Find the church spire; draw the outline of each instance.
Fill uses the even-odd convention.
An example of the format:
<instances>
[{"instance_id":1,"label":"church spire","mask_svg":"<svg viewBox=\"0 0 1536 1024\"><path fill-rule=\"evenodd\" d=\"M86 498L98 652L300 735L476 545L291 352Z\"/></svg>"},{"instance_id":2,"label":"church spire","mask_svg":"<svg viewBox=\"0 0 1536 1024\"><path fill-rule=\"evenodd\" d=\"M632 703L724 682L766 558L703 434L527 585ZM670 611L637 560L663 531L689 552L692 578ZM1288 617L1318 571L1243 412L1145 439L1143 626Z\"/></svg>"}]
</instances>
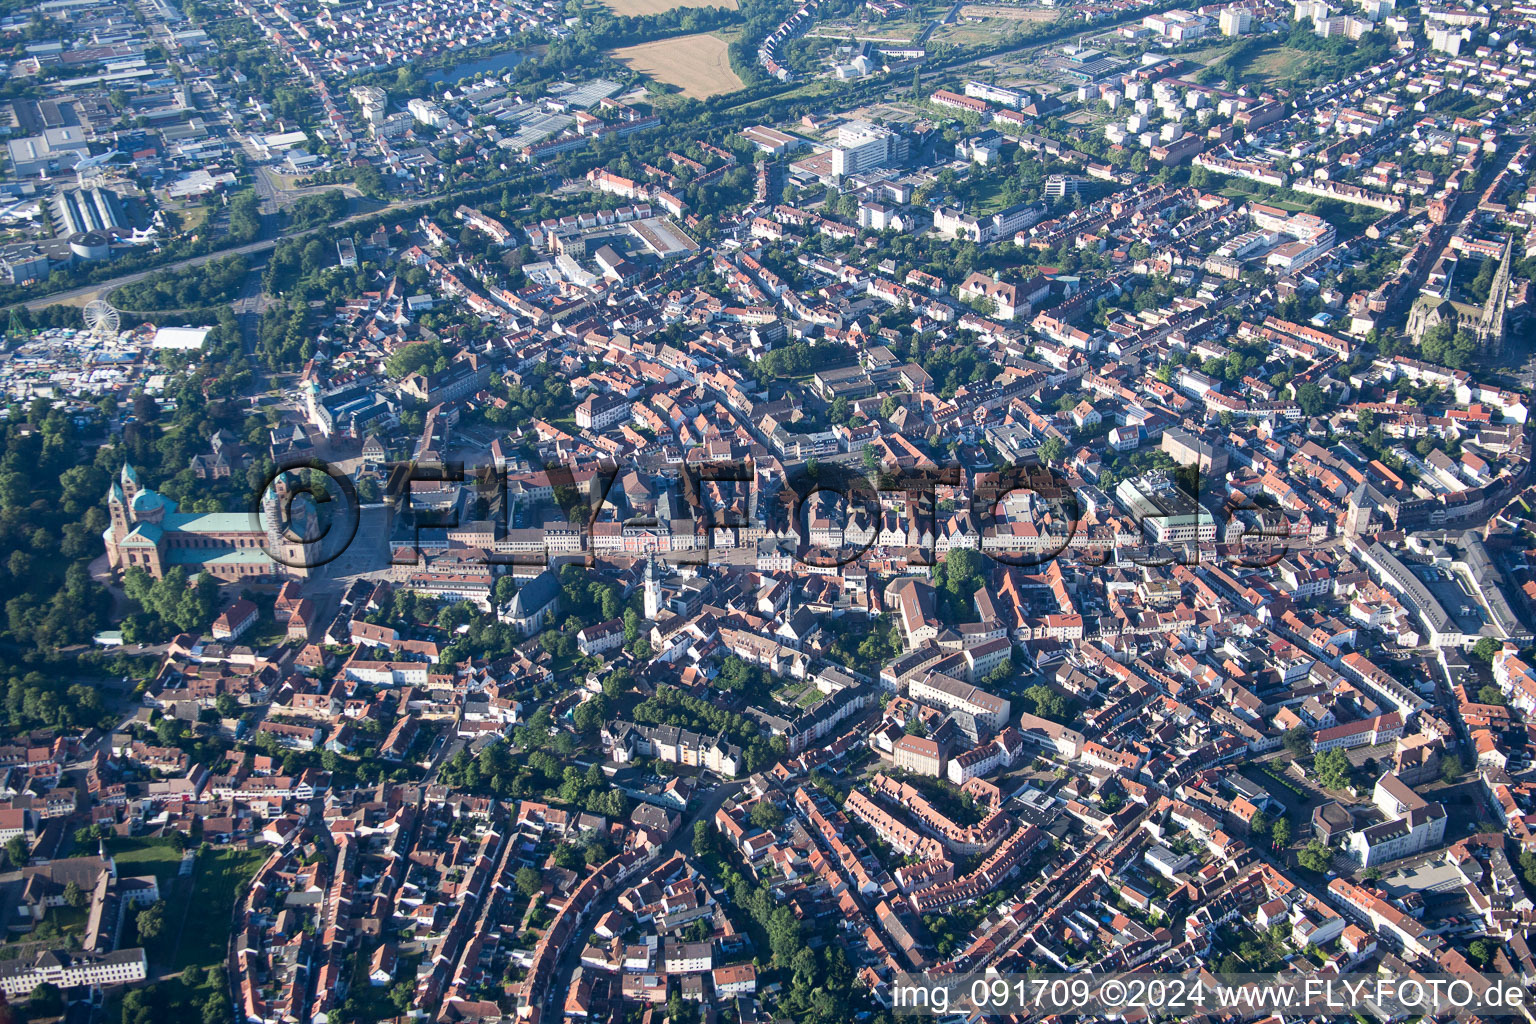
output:
<instances>
[{"instance_id":1,"label":"church spire","mask_svg":"<svg viewBox=\"0 0 1536 1024\"><path fill-rule=\"evenodd\" d=\"M130 505L141 488L137 472L131 464L125 460L119 478L123 500Z\"/></svg>"}]
</instances>

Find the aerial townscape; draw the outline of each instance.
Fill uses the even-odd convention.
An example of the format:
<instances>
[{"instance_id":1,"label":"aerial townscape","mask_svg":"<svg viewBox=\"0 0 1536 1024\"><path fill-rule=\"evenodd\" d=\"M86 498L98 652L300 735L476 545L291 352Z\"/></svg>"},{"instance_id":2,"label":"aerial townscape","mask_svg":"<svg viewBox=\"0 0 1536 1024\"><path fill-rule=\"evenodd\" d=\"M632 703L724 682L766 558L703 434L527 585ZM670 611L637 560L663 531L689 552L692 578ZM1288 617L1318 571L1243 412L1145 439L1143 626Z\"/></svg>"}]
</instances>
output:
<instances>
[{"instance_id":1,"label":"aerial townscape","mask_svg":"<svg viewBox=\"0 0 1536 1024\"><path fill-rule=\"evenodd\" d=\"M1192 8L1139 0L0 0L0 986L0 1024L782 1024L895 1024L906 978L1142 974L1497 978L1536 989L1536 315L1536 6L1528 0L1249 0ZM1369 1000L1306 1021L1409 1020ZM1051 1017L968 1009L951 1022ZM1281 1019L1220 1008L1181 1020Z\"/></svg>"}]
</instances>

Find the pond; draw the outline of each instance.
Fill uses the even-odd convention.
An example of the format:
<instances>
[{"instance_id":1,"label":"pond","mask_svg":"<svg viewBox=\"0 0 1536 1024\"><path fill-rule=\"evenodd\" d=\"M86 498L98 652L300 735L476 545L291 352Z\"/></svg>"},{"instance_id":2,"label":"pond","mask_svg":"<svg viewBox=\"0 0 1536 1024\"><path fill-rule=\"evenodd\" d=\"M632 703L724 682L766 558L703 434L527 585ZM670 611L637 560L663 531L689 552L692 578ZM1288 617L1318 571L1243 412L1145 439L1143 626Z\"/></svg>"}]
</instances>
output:
<instances>
[{"instance_id":1,"label":"pond","mask_svg":"<svg viewBox=\"0 0 1536 1024\"><path fill-rule=\"evenodd\" d=\"M462 63L442 71L433 72L425 77L428 82L452 85L464 78L473 76L482 72L489 74L498 75L512 68L525 59L526 54L518 50L510 50L475 60Z\"/></svg>"}]
</instances>

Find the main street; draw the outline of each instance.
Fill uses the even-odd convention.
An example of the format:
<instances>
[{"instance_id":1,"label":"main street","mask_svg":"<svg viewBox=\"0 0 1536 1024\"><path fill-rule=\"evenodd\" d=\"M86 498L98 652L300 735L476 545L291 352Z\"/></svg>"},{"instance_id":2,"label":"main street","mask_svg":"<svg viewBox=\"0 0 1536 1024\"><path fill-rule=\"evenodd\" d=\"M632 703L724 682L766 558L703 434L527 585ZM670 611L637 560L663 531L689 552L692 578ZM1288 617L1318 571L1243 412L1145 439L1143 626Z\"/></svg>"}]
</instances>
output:
<instances>
[{"instance_id":1,"label":"main street","mask_svg":"<svg viewBox=\"0 0 1536 1024\"><path fill-rule=\"evenodd\" d=\"M720 783L707 791L698 804L685 813L677 830L662 846L654 862L661 863L682 849L684 843L691 843L694 824L699 821L712 822L715 815L725 802L739 793L745 783L738 781ZM562 952L552 975L547 999L546 1012L551 1012L557 999L563 1000L565 994L571 990L573 976L584 944L577 940L584 937L584 932L573 934L570 943ZM587 921L596 921L614 907L625 886L616 886L600 895L584 916Z\"/></svg>"}]
</instances>

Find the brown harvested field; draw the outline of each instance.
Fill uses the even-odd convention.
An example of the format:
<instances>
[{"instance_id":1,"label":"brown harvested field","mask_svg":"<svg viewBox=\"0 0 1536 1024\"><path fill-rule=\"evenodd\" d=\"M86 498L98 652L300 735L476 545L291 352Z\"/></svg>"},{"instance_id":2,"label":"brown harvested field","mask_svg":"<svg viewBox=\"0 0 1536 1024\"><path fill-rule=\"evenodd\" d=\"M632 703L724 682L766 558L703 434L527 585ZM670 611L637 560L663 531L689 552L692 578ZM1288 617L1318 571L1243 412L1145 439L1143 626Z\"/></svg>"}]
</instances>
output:
<instances>
[{"instance_id":1,"label":"brown harvested field","mask_svg":"<svg viewBox=\"0 0 1536 1024\"><path fill-rule=\"evenodd\" d=\"M733 10L739 9L737 0L601 0L602 4L620 16L641 16L658 14L677 8L721 7Z\"/></svg>"},{"instance_id":2,"label":"brown harvested field","mask_svg":"<svg viewBox=\"0 0 1536 1024\"><path fill-rule=\"evenodd\" d=\"M1039 21L1051 21L1058 17L1060 12L1054 9L1017 7L1004 5L969 4L960 8L958 13L961 18L994 18L1034 22Z\"/></svg>"},{"instance_id":3,"label":"brown harvested field","mask_svg":"<svg viewBox=\"0 0 1536 1024\"><path fill-rule=\"evenodd\" d=\"M709 32L654 41L612 51L612 56L634 70L662 83L678 86L684 96L699 99L744 88L744 84L731 68L728 57L728 43L723 39Z\"/></svg>"}]
</instances>

